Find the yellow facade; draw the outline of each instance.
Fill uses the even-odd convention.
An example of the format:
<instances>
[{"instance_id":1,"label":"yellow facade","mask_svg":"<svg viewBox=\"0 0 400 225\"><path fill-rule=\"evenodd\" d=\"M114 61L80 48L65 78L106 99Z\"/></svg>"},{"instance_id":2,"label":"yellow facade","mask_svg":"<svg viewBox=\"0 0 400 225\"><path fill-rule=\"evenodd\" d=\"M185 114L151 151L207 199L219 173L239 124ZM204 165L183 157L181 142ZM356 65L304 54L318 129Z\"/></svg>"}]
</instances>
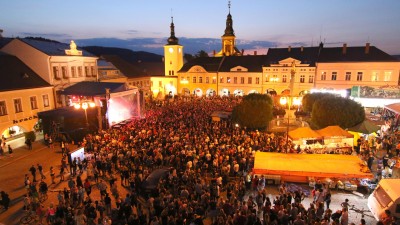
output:
<instances>
[{"instance_id":1,"label":"yellow facade","mask_svg":"<svg viewBox=\"0 0 400 225\"><path fill-rule=\"evenodd\" d=\"M176 76L180 68L182 68L183 64L183 46L179 45L165 45L164 48L164 53L165 71L165 75L168 76Z\"/></svg>"},{"instance_id":2,"label":"yellow facade","mask_svg":"<svg viewBox=\"0 0 400 225\"><path fill-rule=\"evenodd\" d=\"M44 88L39 88L19 90L1 92L0 97L0 102L4 102L6 107L6 114L1 116L0 117L0 131L6 138L10 137L10 130L18 130L21 132L33 131L35 125L38 121L37 113L41 112L54 109L53 87L42 87Z\"/></svg>"}]
</instances>

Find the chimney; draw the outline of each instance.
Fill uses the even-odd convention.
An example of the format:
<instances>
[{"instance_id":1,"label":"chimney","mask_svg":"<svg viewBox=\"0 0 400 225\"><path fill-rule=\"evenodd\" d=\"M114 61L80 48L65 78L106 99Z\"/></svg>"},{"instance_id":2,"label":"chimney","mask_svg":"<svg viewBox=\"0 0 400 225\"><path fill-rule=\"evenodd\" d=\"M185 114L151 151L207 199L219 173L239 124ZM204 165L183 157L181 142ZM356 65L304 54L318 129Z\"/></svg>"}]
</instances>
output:
<instances>
[{"instance_id":1,"label":"chimney","mask_svg":"<svg viewBox=\"0 0 400 225\"><path fill-rule=\"evenodd\" d=\"M369 54L370 47L370 43L366 43L365 52L365 54Z\"/></svg>"},{"instance_id":2,"label":"chimney","mask_svg":"<svg viewBox=\"0 0 400 225\"><path fill-rule=\"evenodd\" d=\"M291 52L291 46L288 46L288 52Z\"/></svg>"},{"instance_id":3,"label":"chimney","mask_svg":"<svg viewBox=\"0 0 400 225\"><path fill-rule=\"evenodd\" d=\"M345 42L343 45L342 53L344 56L347 52L347 45Z\"/></svg>"},{"instance_id":4,"label":"chimney","mask_svg":"<svg viewBox=\"0 0 400 225\"><path fill-rule=\"evenodd\" d=\"M216 51L214 49L213 51L213 55L215 56L216 55Z\"/></svg>"},{"instance_id":5,"label":"chimney","mask_svg":"<svg viewBox=\"0 0 400 225\"><path fill-rule=\"evenodd\" d=\"M257 55L257 51L254 51L254 55Z\"/></svg>"},{"instance_id":6,"label":"chimney","mask_svg":"<svg viewBox=\"0 0 400 225\"><path fill-rule=\"evenodd\" d=\"M241 50L241 54L243 57L244 53L244 49Z\"/></svg>"},{"instance_id":7,"label":"chimney","mask_svg":"<svg viewBox=\"0 0 400 225\"><path fill-rule=\"evenodd\" d=\"M304 49L302 45L301 47L301 51L302 53Z\"/></svg>"}]
</instances>

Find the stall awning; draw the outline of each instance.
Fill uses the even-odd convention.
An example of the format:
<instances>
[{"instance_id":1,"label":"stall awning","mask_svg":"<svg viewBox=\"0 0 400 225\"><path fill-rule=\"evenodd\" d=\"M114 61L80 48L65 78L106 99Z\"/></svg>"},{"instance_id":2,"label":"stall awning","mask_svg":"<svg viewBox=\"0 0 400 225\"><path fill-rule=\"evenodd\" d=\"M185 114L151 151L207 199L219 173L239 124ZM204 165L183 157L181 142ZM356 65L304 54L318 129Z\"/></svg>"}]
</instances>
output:
<instances>
[{"instance_id":1,"label":"stall awning","mask_svg":"<svg viewBox=\"0 0 400 225\"><path fill-rule=\"evenodd\" d=\"M400 114L400 103L392 103L394 104L385 105L384 108L395 113L396 114Z\"/></svg>"},{"instance_id":2,"label":"stall awning","mask_svg":"<svg viewBox=\"0 0 400 225\"><path fill-rule=\"evenodd\" d=\"M366 134L370 134L379 130L380 130L380 127L367 120L364 120L363 122L352 127L347 129L350 131Z\"/></svg>"},{"instance_id":3,"label":"stall awning","mask_svg":"<svg viewBox=\"0 0 400 225\"><path fill-rule=\"evenodd\" d=\"M341 138L353 138L354 136L355 135L351 134L345 130L338 126L329 126L322 129L315 131L325 138L330 138L334 137Z\"/></svg>"},{"instance_id":4,"label":"stall awning","mask_svg":"<svg viewBox=\"0 0 400 225\"><path fill-rule=\"evenodd\" d=\"M303 139L318 139L323 137L320 134L313 130L309 127L301 127L289 132L289 137L294 140Z\"/></svg>"}]
</instances>

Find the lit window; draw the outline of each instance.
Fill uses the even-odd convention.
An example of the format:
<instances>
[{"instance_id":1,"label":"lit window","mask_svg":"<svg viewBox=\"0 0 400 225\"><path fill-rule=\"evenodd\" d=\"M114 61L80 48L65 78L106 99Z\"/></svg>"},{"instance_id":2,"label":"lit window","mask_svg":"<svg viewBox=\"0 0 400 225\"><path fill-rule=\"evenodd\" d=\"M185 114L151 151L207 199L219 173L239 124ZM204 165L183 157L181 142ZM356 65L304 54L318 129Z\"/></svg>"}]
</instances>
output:
<instances>
[{"instance_id":1,"label":"lit window","mask_svg":"<svg viewBox=\"0 0 400 225\"><path fill-rule=\"evenodd\" d=\"M332 72L331 80L337 80L337 72Z\"/></svg>"},{"instance_id":2,"label":"lit window","mask_svg":"<svg viewBox=\"0 0 400 225\"><path fill-rule=\"evenodd\" d=\"M58 66L53 66L53 75L54 79L59 79L57 80L61 79L59 72L59 70Z\"/></svg>"},{"instance_id":3,"label":"lit window","mask_svg":"<svg viewBox=\"0 0 400 225\"><path fill-rule=\"evenodd\" d=\"M231 81L230 77L227 77L227 83L231 83Z\"/></svg>"},{"instance_id":4,"label":"lit window","mask_svg":"<svg viewBox=\"0 0 400 225\"><path fill-rule=\"evenodd\" d=\"M213 77L212 82L214 84L216 84L216 79L217 78Z\"/></svg>"},{"instance_id":5,"label":"lit window","mask_svg":"<svg viewBox=\"0 0 400 225\"><path fill-rule=\"evenodd\" d=\"M307 82L311 83L314 83L314 75L309 75L309 81Z\"/></svg>"},{"instance_id":6,"label":"lit window","mask_svg":"<svg viewBox=\"0 0 400 225\"><path fill-rule=\"evenodd\" d=\"M36 96L32 96L31 98L30 96L31 109L33 110L38 108L37 104L37 100Z\"/></svg>"},{"instance_id":7,"label":"lit window","mask_svg":"<svg viewBox=\"0 0 400 225\"><path fill-rule=\"evenodd\" d=\"M285 74L283 75L282 76L282 82L285 83L287 82L287 75Z\"/></svg>"},{"instance_id":8,"label":"lit window","mask_svg":"<svg viewBox=\"0 0 400 225\"><path fill-rule=\"evenodd\" d=\"M68 73L67 68L66 66L62 66L61 68L62 72L62 77L65 79L69 77Z\"/></svg>"},{"instance_id":9,"label":"lit window","mask_svg":"<svg viewBox=\"0 0 400 225\"><path fill-rule=\"evenodd\" d=\"M301 75L300 76L300 83L304 83L305 81L305 75L303 74Z\"/></svg>"},{"instance_id":10,"label":"lit window","mask_svg":"<svg viewBox=\"0 0 400 225\"><path fill-rule=\"evenodd\" d=\"M17 113L22 112L22 103L21 99L14 99L14 105L16 114Z\"/></svg>"},{"instance_id":11,"label":"lit window","mask_svg":"<svg viewBox=\"0 0 400 225\"><path fill-rule=\"evenodd\" d=\"M0 101L0 116L2 116L7 115L7 111L6 102L4 101Z\"/></svg>"},{"instance_id":12,"label":"lit window","mask_svg":"<svg viewBox=\"0 0 400 225\"><path fill-rule=\"evenodd\" d=\"M321 80L326 80L326 72L322 72L321 75Z\"/></svg>"},{"instance_id":13,"label":"lit window","mask_svg":"<svg viewBox=\"0 0 400 225\"><path fill-rule=\"evenodd\" d=\"M208 85L209 81L209 77L206 77L206 82Z\"/></svg>"},{"instance_id":14,"label":"lit window","mask_svg":"<svg viewBox=\"0 0 400 225\"><path fill-rule=\"evenodd\" d=\"M391 81L392 73L393 72L385 71L384 74L384 81Z\"/></svg>"},{"instance_id":15,"label":"lit window","mask_svg":"<svg viewBox=\"0 0 400 225\"><path fill-rule=\"evenodd\" d=\"M345 76L345 80L348 81L352 80L351 79L351 72L346 72Z\"/></svg>"},{"instance_id":16,"label":"lit window","mask_svg":"<svg viewBox=\"0 0 400 225\"><path fill-rule=\"evenodd\" d=\"M220 83L224 83L224 78L222 77L220 77Z\"/></svg>"},{"instance_id":17,"label":"lit window","mask_svg":"<svg viewBox=\"0 0 400 225\"><path fill-rule=\"evenodd\" d=\"M50 105L49 102L49 97L46 93L46 95L43 95L43 103L44 107L48 107Z\"/></svg>"},{"instance_id":18,"label":"lit window","mask_svg":"<svg viewBox=\"0 0 400 225\"><path fill-rule=\"evenodd\" d=\"M363 72L357 72L357 81L362 81L363 77Z\"/></svg>"}]
</instances>

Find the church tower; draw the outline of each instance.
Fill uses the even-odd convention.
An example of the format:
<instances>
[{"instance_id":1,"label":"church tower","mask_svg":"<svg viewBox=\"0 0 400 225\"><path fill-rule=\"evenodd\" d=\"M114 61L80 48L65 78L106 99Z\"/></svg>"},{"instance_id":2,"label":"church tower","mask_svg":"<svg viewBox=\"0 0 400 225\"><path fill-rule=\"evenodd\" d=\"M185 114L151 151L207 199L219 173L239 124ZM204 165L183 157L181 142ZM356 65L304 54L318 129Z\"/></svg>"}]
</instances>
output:
<instances>
[{"instance_id":1,"label":"church tower","mask_svg":"<svg viewBox=\"0 0 400 225\"><path fill-rule=\"evenodd\" d=\"M230 5L231 7L230 0L228 4L229 11L226 22L226 28L224 34L221 38L222 38L222 47L221 51L216 54L215 56L238 56L242 55L240 51L236 48L235 43L235 39L236 39L233 28L233 22L232 17L230 13Z\"/></svg>"},{"instance_id":2,"label":"church tower","mask_svg":"<svg viewBox=\"0 0 400 225\"><path fill-rule=\"evenodd\" d=\"M175 37L175 32L174 28L173 17L171 17L170 33L170 37L168 38L168 42L164 47L164 55L165 75L168 76L177 76L177 71L178 71L182 68L183 64L183 46L179 45L178 40L179 39Z\"/></svg>"}]
</instances>

